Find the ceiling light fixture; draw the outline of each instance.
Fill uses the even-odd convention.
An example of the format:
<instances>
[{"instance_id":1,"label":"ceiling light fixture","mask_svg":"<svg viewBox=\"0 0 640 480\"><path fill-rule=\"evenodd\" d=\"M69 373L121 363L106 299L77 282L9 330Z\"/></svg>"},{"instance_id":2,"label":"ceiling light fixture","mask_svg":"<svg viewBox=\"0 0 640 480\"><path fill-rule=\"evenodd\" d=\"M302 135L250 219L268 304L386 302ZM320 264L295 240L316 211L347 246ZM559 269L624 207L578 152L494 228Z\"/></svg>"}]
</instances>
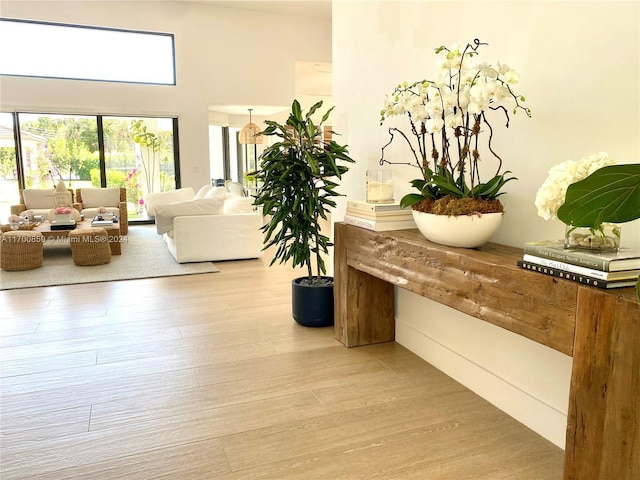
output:
<instances>
[{"instance_id":1,"label":"ceiling light fixture","mask_svg":"<svg viewBox=\"0 0 640 480\"><path fill-rule=\"evenodd\" d=\"M261 130L256 124L252 123L252 117L251 115L252 109L248 109L250 118L248 123L240 130L239 135L239 143L242 144L254 145L263 143L263 137L257 135Z\"/></svg>"}]
</instances>

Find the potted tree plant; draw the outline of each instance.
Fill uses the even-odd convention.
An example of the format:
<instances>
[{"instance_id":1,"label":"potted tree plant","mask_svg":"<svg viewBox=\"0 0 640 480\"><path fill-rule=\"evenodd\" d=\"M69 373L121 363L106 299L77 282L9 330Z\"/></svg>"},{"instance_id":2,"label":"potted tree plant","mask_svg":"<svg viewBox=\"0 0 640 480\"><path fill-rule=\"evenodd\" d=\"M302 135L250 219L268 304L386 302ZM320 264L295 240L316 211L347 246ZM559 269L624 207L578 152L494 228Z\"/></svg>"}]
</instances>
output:
<instances>
[{"instance_id":1,"label":"potted tree plant","mask_svg":"<svg viewBox=\"0 0 640 480\"><path fill-rule=\"evenodd\" d=\"M260 135L279 137L278 141L267 147L259 157L260 167L256 175L260 185L254 204L262 207L262 214L269 219L262 228L264 235L264 249L277 246L271 264L291 262L294 267L306 267L308 275L292 280L292 311L294 319L301 325L318 327L333 325L333 278L327 276L323 257L333 243L321 230L321 220L327 220L328 208L336 206L334 198L340 195L336 190L337 182L348 169L343 162L355 162L348 155L348 149L334 141L324 142L320 125L327 121L333 107L324 114L318 125L311 118L322 107L322 101L316 103L304 115L298 101L294 100L288 119L284 125L270 120L266 121L267 127Z\"/></svg>"}]
</instances>

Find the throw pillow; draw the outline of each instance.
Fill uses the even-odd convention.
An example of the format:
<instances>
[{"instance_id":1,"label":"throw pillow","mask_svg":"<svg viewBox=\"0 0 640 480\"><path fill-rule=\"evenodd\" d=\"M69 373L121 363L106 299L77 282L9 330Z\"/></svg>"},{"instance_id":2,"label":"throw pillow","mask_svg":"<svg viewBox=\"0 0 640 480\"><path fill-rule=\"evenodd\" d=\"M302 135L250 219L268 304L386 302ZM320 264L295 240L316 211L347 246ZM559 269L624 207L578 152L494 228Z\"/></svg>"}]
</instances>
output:
<instances>
[{"instance_id":1,"label":"throw pillow","mask_svg":"<svg viewBox=\"0 0 640 480\"><path fill-rule=\"evenodd\" d=\"M170 203L162 205L157 205L155 209L155 214L156 230L158 234L163 234L168 232L173 229L173 218L177 216L212 215L218 215L222 214L223 206L223 199L219 198L207 198L203 199L181 202Z\"/></svg>"},{"instance_id":2,"label":"throw pillow","mask_svg":"<svg viewBox=\"0 0 640 480\"><path fill-rule=\"evenodd\" d=\"M204 185L204 186L200 188L194 197L194 200L205 198L205 195L211 190L212 186L210 185Z\"/></svg>"},{"instance_id":3,"label":"throw pillow","mask_svg":"<svg viewBox=\"0 0 640 480\"><path fill-rule=\"evenodd\" d=\"M241 196L245 196L246 192L244 187L241 183L237 182L228 182L226 185L227 195Z\"/></svg>"},{"instance_id":4,"label":"throw pillow","mask_svg":"<svg viewBox=\"0 0 640 480\"><path fill-rule=\"evenodd\" d=\"M145 195L144 199L146 206L147 214L151 216L155 216L155 210L156 206L175 202L189 201L194 199L194 189L190 187L164 192L149 193Z\"/></svg>"},{"instance_id":5,"label":"throw pillow","mask_svg":"<svg viewBox=\"0 0 640 480\"><path fill-rule=\"evenodd\" d=\"M120 188L116 187L110 188L84 188L80 189L83 208L96 208L100 206L118 206L120 202Z\"/></svg>"},{"instance_id":6,"label":"throw pillow","mask_svg":"<svg viewBox=\"0 0 640 480\"><path fill-rule=\"evenodd\" d=\"M226 195L226 191L225 187L211 187L207 193L206 193L204 198L213 198L220 199L224 201L224 199Z\"/></svg>"},{"instance_id":7,"label":"throw pillow","mask_svg":"<svg viewBox=\"0 0 640 480\"><path fill-rule=\"evenodd\" d=\"M54 207L54 200L55 190L51 189L23 189L23 198L27 209L50 209Z\"/></svg>"},{"instance_id":8,"label":"throw pillow","mask_svg":"<svg viewBox=\"0 0 640 480\"><path fill-rule=\"evenodd\" d=\"M239 214L254 213L254 197L249 197L235 196L227 196L224 202L223 214Z\"/></svg>"}]
</instances>

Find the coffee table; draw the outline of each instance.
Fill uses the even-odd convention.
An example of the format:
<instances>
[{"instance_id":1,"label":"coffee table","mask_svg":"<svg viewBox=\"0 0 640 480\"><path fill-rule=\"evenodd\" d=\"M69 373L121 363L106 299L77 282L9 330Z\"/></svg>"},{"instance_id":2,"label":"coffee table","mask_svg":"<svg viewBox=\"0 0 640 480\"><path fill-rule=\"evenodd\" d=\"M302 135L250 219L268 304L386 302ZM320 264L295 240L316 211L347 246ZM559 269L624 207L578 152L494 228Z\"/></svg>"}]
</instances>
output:
<instances>
[{"instance_id":1,"label":"coffee table","mask_svg":"<svg viewBox=\"0 0 640 480\"><path fill-rule=\"evenodd\" d=\"M68 242L68 238L69 232L74 230L92 228L91 220L84 220L77 223L75 229L71 230L51 230L51 226L50 222L46 221L35 227L33 230L39 232L43 235L45 242L51 239L55 241L64 241ZM112 255L121 255L121 245L125 240L120 234L119 224L114 224L111 226L99 226L106 230L110 249Z\"/></svg>"}]
</instances>

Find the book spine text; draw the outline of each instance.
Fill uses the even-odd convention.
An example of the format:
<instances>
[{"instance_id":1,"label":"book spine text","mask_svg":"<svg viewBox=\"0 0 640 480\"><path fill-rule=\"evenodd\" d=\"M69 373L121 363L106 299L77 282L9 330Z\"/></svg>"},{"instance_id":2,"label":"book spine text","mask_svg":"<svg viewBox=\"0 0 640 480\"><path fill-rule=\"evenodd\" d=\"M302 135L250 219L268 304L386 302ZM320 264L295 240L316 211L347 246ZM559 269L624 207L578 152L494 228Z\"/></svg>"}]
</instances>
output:
<instances>
[{"instance_id":1,"label":"book spine text","mask_svg":"<svg viewBox=\"0 0 640 480\"><path fill-rule=\"evenodd\" d=\"M598 278L604 280L608 280L608 272L603 271L580 266L551 259L525 254L524 259L525 261L541 265L542 266L559 269L578 274Z\"/></svg>"},{"instance_id":2,"label":"book spine text","mask_svg":"<svg viewBox=\"0 0 640 480\"><path fill-rule=\"evenodd\" d=\"M563 278L569 280L579 283L592 286L603 289L618 287L626 287L634 282L608 282L608 281L584 275L577 274L559 269L540 265L522 260L517 261L519 267L532 271L559 278Z\"/></svg>"},{"instance_id":3,"label":"book spine text","mask_svg":"<svg viewBox=\"0 0 640 480\"><path fill-rule=\"evenodd\" d=\"M609 267L609 261L605 259L586 258L575 255L574 256L570 250L564 251L559 251L557 250L535 245L525 244L524 253L531 255L561 262L568 263L588 268L604 271L608 271Z\"/></svg>"},{"instance_id":4,"label":"book spine text","mask_svg":"<svg viewBox=\"0 0 640 480\"><path fill-rule=\"evenodd\" d=\"M378 221L357 217L350 215L345 215L344 220L345 223L375 231L386 231L393 230L417 228L413 220L401 221Z\"/></svg>"}]
</instances>

